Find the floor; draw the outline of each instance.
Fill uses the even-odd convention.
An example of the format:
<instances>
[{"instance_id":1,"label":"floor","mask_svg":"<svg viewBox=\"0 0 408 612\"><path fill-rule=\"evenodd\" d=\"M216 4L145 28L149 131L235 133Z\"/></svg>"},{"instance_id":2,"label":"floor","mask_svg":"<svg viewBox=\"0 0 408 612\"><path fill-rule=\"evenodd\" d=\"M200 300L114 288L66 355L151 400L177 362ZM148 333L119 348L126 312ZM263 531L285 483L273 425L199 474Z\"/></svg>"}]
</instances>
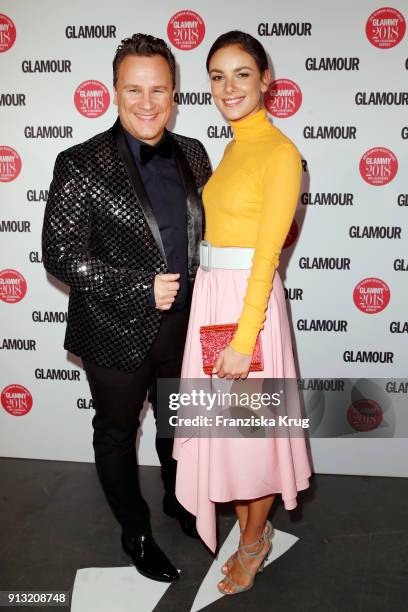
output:
<instances>
[{"instance_id":1,"label":"floor","mask_svg":"<svg viewBox=\"0 0 408 612\"><path fill-rule=\"evenodd\" d=\"M301 502L296 510L287 513L279 501L270 516L276 528L296 535L300 539L291 549L260 574L254 589L234 597L224 597L204 609L209 612L233 611L238 612L298 612L303 611L398 612L408 609L408 480L396 478L314 475L310 489L300 494ZM119 540L120 532L102 494L93 464L2 458L0 462L0 590L71 590L77 568L126 566L130 559L122 552ZM155 608L154 612L189 612L196 593L212 561L212 556L200 542L184 535L175 521L161 512L162 487L158 467L141 467L141 487L152 511L152 522L155 539L182 573L180 580L170 586ZM229 503L219 507L219 542L223 542L235 520ZM139 602L135 602L135 612L145 612ZM24 611L40 610L40 607L20 607Z\"/></svg>"}]
</instances>

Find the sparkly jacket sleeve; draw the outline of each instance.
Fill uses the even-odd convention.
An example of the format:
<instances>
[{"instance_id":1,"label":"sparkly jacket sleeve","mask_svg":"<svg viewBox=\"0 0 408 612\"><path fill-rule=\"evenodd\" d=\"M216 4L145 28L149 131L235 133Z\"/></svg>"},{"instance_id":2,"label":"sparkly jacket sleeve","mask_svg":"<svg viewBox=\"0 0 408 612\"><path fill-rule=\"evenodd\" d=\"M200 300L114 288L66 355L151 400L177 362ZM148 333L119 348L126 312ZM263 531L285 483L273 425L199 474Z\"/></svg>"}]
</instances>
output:
<instances>
[{"instance_id":1,"label":"sparkly jacket sleeve","mask_svg":"<svg viewBox=\"0 0 408 612\"><path fill-rule=\"evenodd\" d=\"M278 267L282 248L292 222L295 212L300 190L302 170L300 154L295 146L291 143L285 143L280 145L270 155L261 169L262 201L262 206L251 271L244 300L244 306L238 322L238 328L231 343L232 347L239 352L250 355L253 351L258 334L265 320L265 314L271 290L275 271Z\"/></svg>"},{"instance_id":2,"label":"sparkly jacket sleeve","mask_svg":"<svg viewBox=\"0 0 408 612\"><path fill-rule=\"evenodd\" d=\"M114 267L91 255L89 251L89 240L91 229L91 212L89 199L87 195L87 186L89 178L70 156L63 152L57 157L45 212L42 234L43 263L48 272L77 291L92 293L92 296L104 301L114 300L120 306L147 306L153 280L156 272L142 271Z\"/></svg>"}]
</instances>

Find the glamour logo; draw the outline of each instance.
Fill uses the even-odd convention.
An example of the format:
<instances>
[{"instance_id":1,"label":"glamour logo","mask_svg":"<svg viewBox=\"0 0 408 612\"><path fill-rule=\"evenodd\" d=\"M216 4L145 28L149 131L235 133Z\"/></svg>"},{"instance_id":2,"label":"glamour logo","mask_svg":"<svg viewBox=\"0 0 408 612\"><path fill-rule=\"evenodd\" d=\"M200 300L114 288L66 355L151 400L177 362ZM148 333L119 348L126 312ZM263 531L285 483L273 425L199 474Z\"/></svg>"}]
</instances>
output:
<instances>
[{"instance_id":1,"label":"glamour logo","mask_svg":"<svg viewBox=\"0 0 408 612\"><path fill-rule=\"evenodd\" d=\"M32 311L32 318L33 322L40 323L67 323L67 312L61 311Z\"/></svg>"},{"instance_id":2,"label":"glamour logo","mask_svg":"<svg viewBox=\"0 0 408 612\"><path fill-rule=\"evenodd\" d=\"M346 363L370 363L393 364L394 362L394 353L390 351L376 351L356 350L358 351L350 350L346 350L343 354L343 361Z\"/></svg>"},{"instance_id":3,"label":"glamour logo","mask_svg":"<svg viewBox=\"0 0 408 612\"><path fill-rule=\"evenodd\" d=\"M18 176L21 170L22 166L22 162L20 157L18 153L13 148L6 146L0 146L0 182L9 182L15 180Z\"/></svg>"},{"instance_id":4,"label":"glamour logo","mask_svg":"<svg viewBox=\"0 0 408 612\"><path fill-rule=\"evenodd\" d=\"M391 295L389 287L385 282L378 278L367 278L360 281L355 287L353 293L353 300L358 309L363 312L369 314L375 314L384 310L389 304Z\"/></svg>"},{"instance_id":5,"label":"glamour logo","mask_svg":"<svg viewBox=\"0 0 408 612\"><path fill-rule=\"evenodd\" d=\"M408 321L392 321L390 324L390 331L391 333L404 334L408 334Z\"/></svg>"},{"instance_id":6,"label":"glamour logo","mask_svg":"<svg viewBox=\"0 0 408 612\"><path fill-rule=\"evenodd\" d=\"M298 236L299 232L298 226L296 221L297 220L293 219L291 226L286 237L285 241L283 245L283 248L287 248L291 246L296 240Z\"/></svg>"},{"instance_id":7,"label":"glamour logo","mask_svg":"<svg viewBox=\"0 0 408 612\"><path fill-rule=\"evenodd\" d=\"M81 83L77 88L74 95L74 103L79 113L88 118L97 118L104 114L108 109L110 102L110 95L108 90L104 84L95 80L89 80Z\"/></svg>"},{"instance_id":8,"label":"glamour logo","mask_svg":"<svg viewBox=\"0 0 408 612\"><path fill-rule=\"evenodd\" d=\"M0 233L24 233L31 232L31 226L30 221L20 220L0 220Z\"/></svg>"},{"instance_id":9,"label":"glamour logo","mask_svg":"<svg viewBox=\"0 0 408 612\"><path fill-rule=\"evenodd\" d=\"M352 193L328 192L318 192L314 193L308 192L303 192L301 196L301 201L303 205L333 206L353 206L353 199L354 197Z\"/></svg>"},{"instance_id":10,"label":"glamour logo","mask_svg":"<svg viewBox=\"0 0 408 612\"><path fill-rule=\"evenodd\" d=\"M408 259L401 258L397 258L396 260L395 258L393 265L393 269L396 271L408 271Z\"/></svg>"},{"instance_id":11,"label":"glamour logo","mask_svg":"<svg viewBox=\"0 0 408 612\"><path fill-rule=\"evenodd\" d=\"M80 381L80 370L56 369L50 369L36 368L34 373L36 379L43 380L51 380L76 381Z\"/></svg>"},{"instance_id":12,"label":"glamour logo","mask_svg":"<svg viewBox=\"0 0 408 612\"><path fill-rule=\"evenodd\" d=\"M319 58L315 57L308 57L305 61L305 68L309 71L352 71L359 70L360 59L356 57L323 57Z\"/></svg>"},{"instance_id":13,"label":"glamour logo","mask_svg":"<svg viewBox=\"0 0 408 612\"><path fill-rule=\"evenodd\" d=\"M298 300L302 301L303 299L303 289L299 288L286 288L285 286L284 290L285 294L285 299L294 300Z\"/></svg>"},{"instance_id":14,"label":"glamour logo","mask_svg":"<svg viewBox=\"0 0 408 612\"><path fill-rule=\"evenodd\" d=\"M93 404L93 400L91 399L82 398L78 398L76 404L78 409L92 409L94 408Z\"/></svg>"},{"instance_id":15,"label":"glamour logo","mask_svg":"<svg viewBox=\"0 0 408 612\"><path fill-rule=\"evenodd\" d=\"M43 139L60 138L73 138L73 130L72 126L26 126L24 129L24 136L27 138L34 139L39 138Z\"/></svg>"},{"instance_id":16,"label":"glamour logo","mask_svg":"<svg viewBox=\"0 0 408 612\"><path fill-rule=\"evenodd\" d=\"M258 36L311 36L312 24L309 22L283 22L271 23L263 22L258 25Z\"/></svg>"},{"instance_id":17,"label":"glamour logo","mask_svg":"<svg viewBox=\"0 0 408 612\"><path fill-rule=\"evenodd\" d=\"M233 131L231 127L232 126L227 125L221 126L214 125L210 125L207 130L207 134L208 138L232 138L233 136Z\"/></svg>"},{"instance_id":18,"label":"glamour logo","mask_svg":"<svg viewBox=\"0 0 408 612\"><path fill-rule=\"evenodd\" d=\"M344 380L336 378L334 379L309 379L300 378L298 381L298 388L301 390L325 391L340 392L344 392Z\"/></svg>"},{"instance_id":19,"label":"glamour logo","mask_svg":"<svg viewBox=\"0 0 408 612\"><path fill-rule=\"evenodd\" d=\"M70 25L66 27L65 32L66 38L70 39L87 38L116 38L116 26L112 25Z\"/></svg>"},{"instance_id":20,"label":"glamour logo","mask_svg":"<svg viewBox=\"0 0 408 612\"><path fill-rule=\"evenodd\" d=\"M381 186L390 182L396 175L398 168L398 162L396 156L388 149L380 147L375 147L366 152L360 160L359 168L362 178L368 183L375 186Z\"/></svg>"},{"instance_id":21,"label":"glamour logo","mask_svg":"<svg viewBox=\"0 0 408 612\"><path fill-rule=\"evenodd\" d=\"M199 105L199 106L212 104L211 95L209 92L176 92L174 96L174 100L176 104L181 105Z\"/></svg>"},{"instance_id":22,"label":"glamour logo","mask_svg":"<svg viewBox=\"0 0 408 612\"><path fill-rule=\"evenodd\" d=\"M397 202L398 206L402 207L403 206L408 206L408 193L400 193L397 198Z\"/></svg>"},{"instance_id":23,"label":"glamour logo","mask_svg":"<svg viewBox=\"0 0 408 612\"><path fill-rule=\"evenodd\" d=\"M0 343L0 350L7 350L28 351L36 351L36 341L32 339L8 338L4 338Z\"/></svg>"},{"instance_id":24,"label":"glamour logo","mask_svg":"<svg viewBox=\"0 0 408 612\"><path fill-rule=\"evenodd\" d=\"M300 257L298 263L299 267L302 269L331 270L350 270L350 266L351 262L350 258L344 257Z\"/></svg>"},{"instance_id":25,"label":"glamour logo","mask_svg":"<svg viewBox=\"0 0 408 612\"><path fill-rule=\"evenodd\" d=\"M387 106L394 105L399 106L408 105L408 92L364 92L360 91L355 94L355 104L361 106Z\"/></svg>"},{"instance_id":26,"label":"glamour logo","mask_svg":"<svg viewBox=\"0 0 408 612\"><path fill-rule=\"evenodd\" d=\"M303 135L305 139L318 139L337 140L342 139L347 140L351 139L355 140L356 136L357 128L353 126L305 126L303 130Z\"/></svg>"},{"instance_id":27,"label":"glamour logo","mask_svg":"<svg viewBox=\"0 0 408 612\"><path fill-rule=\"evenodd\" d=\"M170 41L176 48L184 51L196 48L202 41L205 35L205 25L203 20L196 12L189 10L182 10L172 16L168 23L167 30L167 34Z\"/></svg>"},{"instance_id":28,"label":"glamour logo","mask_svg":"<svg viewBox=\"0 0 408 612\"><path fill-rule=\"evenodd\" d=\"M71 61L64 59L57 60L51 59L46 60L23 60L21 65L23 73L66 73L71 72Z\"/></svg>"},{"instance_id":29,"label":"glamour logo","mask_svg":"<svg viewBox=\"0 0 408 612\"><path fill-rule=\"evenodd\" d=\"M389 7L385 7L376 10L369 17L366 24L366 35L371 44L378 48L383 49L391 48L400 43L405 33L406 27L406 23L403 15L396 9Z\"/></svg>"},{"instance_id":30,"label":"glamour logo","mask_svg":"<svg viewBox=\"0 0 408 612\"><path fill-rule=\"evenodd\" d=\"M33 399L29 390L22 385L12 384L3 389L1 395L1 402L4 409L10 414L14 416L22 416L28 413L31 409L33 405Z\"/></svg>"},{"instance_id":31,"label":"glamour logo","mask_svg":"<svg viewBox=\"0 0 408 612\"><path fill-rule=\"evenodd\" d=\"M42 263L43 261L42 255L40 252L36 251L32 251L30 252L29 253L29 259L30 263Z\"/></svg>"},{"instance_id":32,"label":"glamour logo","mask_svg":"<svg viewBox=\"0 0 408 612\"><path fill-rule=\"evenodd\" d=\"M387 382L385 388L388 393L399 393L408 394L408 382L404 381L405 382L398 382L394 380Z\"/></svg>"},{"instance_id":33,"label":"glamour logo","mask_svg":"<svg viewBox=\"0 0 408 612\"><path fill-rule=\"evenodd\" d=\"M347 411L347 419L352 428L360 432L364 432L371 431L379 427L383 419L383 412L379 404L373 400L364 398L354 401L349 407Z\"/></svg>"},{"instance_id":34,"label":"glamour logo","mask_svg":"<svg viewBox=\"0 0 408 612\"><path fill-rule=\"evenodd\" d=\"M26 95L22 93L2 93L0 96L0 107L21 106L26 106Z\"/></svg>"},{"instance_id":35,"label":"glamour logo","mask_svg":"<svg viewBox=\"0 0 408 612\"><path fill-rule=\"evenodd\" d=\"M371 239L401 239L401 234L402 228L398 226L350 226L349 231L349 235L351 238L364 239L364 238Z\"/></svg>"},{"instance_id":36,"label":"glamour logo","mask_svg":"<svg viewBox=\"0 0 408 612\"><path fill-rule=\"evenodd\" d=\"M300 108L302 101L302 96L301 91L297 84L293 81L288 79L278 79L271 83L264 95L264 99L265 105L270 114L279 118L286 118L295 114Z\"/></svg>"},{"instance_id":37,"label":"glamour logo","mask_svg":"<svg viewBox=\"0 0 408 612\"><path fill-rule=\"evenodd\" d=\"M16 30L15 25L9 17L4 14L0 14L0 52L4 52L9 50L14 44L16 39Z\"/></svg>"},{"instance_id":38,"label":"glamour logo","mask_svg":"<svg viewBox=\"0 0 408 612\"><path fill-rule=\"evenodd\" d=\"M27 283L23 275L19 272L13 269L5 269L0 271L0 299L7 303L16 303L24 298L27 290Z\"/></svg>"},{"instance_id":39,"label":"glamour logo","mask_svg":"<svg viewBox=\"0 0 408 612\"><path fill-rule=\"evenodd\" d=\"M322 319L324 320L316 319L299 319L297 322L297 329L300 331L332 332L339 332L343 333L347 332L347 326L348 324L346 320L330 320Z\"/></svg>"},{"instance_id":40,"label":"glamour logo","mask_svg":"<svg viewBox=\"0 0 408 612\"><path fill-rule=\"evenodd\" d=\"M48 198L48 190L40 190L31 189L27 190L26 195L27 201L32 202L46 202Z\"/></svg>"}]
</instances>

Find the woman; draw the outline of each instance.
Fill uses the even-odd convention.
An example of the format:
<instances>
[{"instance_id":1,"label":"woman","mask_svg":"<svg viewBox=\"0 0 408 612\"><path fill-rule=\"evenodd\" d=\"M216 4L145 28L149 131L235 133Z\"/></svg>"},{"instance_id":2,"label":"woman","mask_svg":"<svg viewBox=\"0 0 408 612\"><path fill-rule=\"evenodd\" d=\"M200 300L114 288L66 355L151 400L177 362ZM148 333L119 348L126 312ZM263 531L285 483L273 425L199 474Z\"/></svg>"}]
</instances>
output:
<instances>
[{"instance_id":1,"label":"woman","mask_svg":"<svg viewBox=\"0 0 408 612\"><path fill-rule=\"evenodd\" d=\"M207 66L214 103L233 128L234 138L227 146L223 158L202 192L206 216L206 239L220 262L227 250L242 262L250 251L252 261L242 269L230 269L241 266L199 268L195 285L182 371L182 379L203 378L199 326L238 322L238 327L229 345L218 354L213 373L225 379L266 378L296 378L284 293L277 269L280 253L294 215L299 194L302 169L300 155L291 141L269 122L261 100L270 80L266 54L261 44L250 35L239 31L231 31L219 37L208 53ZM175 438L173 455L178 460L176 492L179 501L196 516L198 533L213 552L216 548L215 502L233 501L241 532L239 548L223 567L224 578L218 583L219 591L229 595L251 588L257 572L261 570L271 547L272 526L267 519L276 494L281 492L286 510L295 508L297 491L308 488L311 473L304 438L286 437L254 439L218 438ZM249 372L253 350L260 332L265 367L262 372Z\"/></svg>"}]
</instances>

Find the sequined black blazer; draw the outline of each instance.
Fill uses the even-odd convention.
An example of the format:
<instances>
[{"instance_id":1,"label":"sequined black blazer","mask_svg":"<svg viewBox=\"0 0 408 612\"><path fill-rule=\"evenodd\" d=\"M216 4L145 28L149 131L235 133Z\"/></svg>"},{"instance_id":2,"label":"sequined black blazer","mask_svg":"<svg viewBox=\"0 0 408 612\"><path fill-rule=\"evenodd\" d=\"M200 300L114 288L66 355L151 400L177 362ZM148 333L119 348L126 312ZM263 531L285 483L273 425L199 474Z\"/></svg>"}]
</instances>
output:
<instances>
[{"instance_id":1,"label":"sequined black blazer","mask_svg":"<svg viewBox=\"0 0 408 612\"><path fill-rule=\"evenodd\" d=\"M64 348L88 361L126 371L133 371L142 363L157 333L163 314L148 303L155 274L168 272L165 254L158 226L140 176L118 119L112 128L62 152L57 157L45 212L42 236L43 263L48 272L70 286L68 317ZM200 141L168 132L174 144L177 164L187 195L188 267L189 283L193 283L199 263L199 243L202 237L204 218L200 193L211 172L209 157Z\"/></svg>"}]
</instances>

